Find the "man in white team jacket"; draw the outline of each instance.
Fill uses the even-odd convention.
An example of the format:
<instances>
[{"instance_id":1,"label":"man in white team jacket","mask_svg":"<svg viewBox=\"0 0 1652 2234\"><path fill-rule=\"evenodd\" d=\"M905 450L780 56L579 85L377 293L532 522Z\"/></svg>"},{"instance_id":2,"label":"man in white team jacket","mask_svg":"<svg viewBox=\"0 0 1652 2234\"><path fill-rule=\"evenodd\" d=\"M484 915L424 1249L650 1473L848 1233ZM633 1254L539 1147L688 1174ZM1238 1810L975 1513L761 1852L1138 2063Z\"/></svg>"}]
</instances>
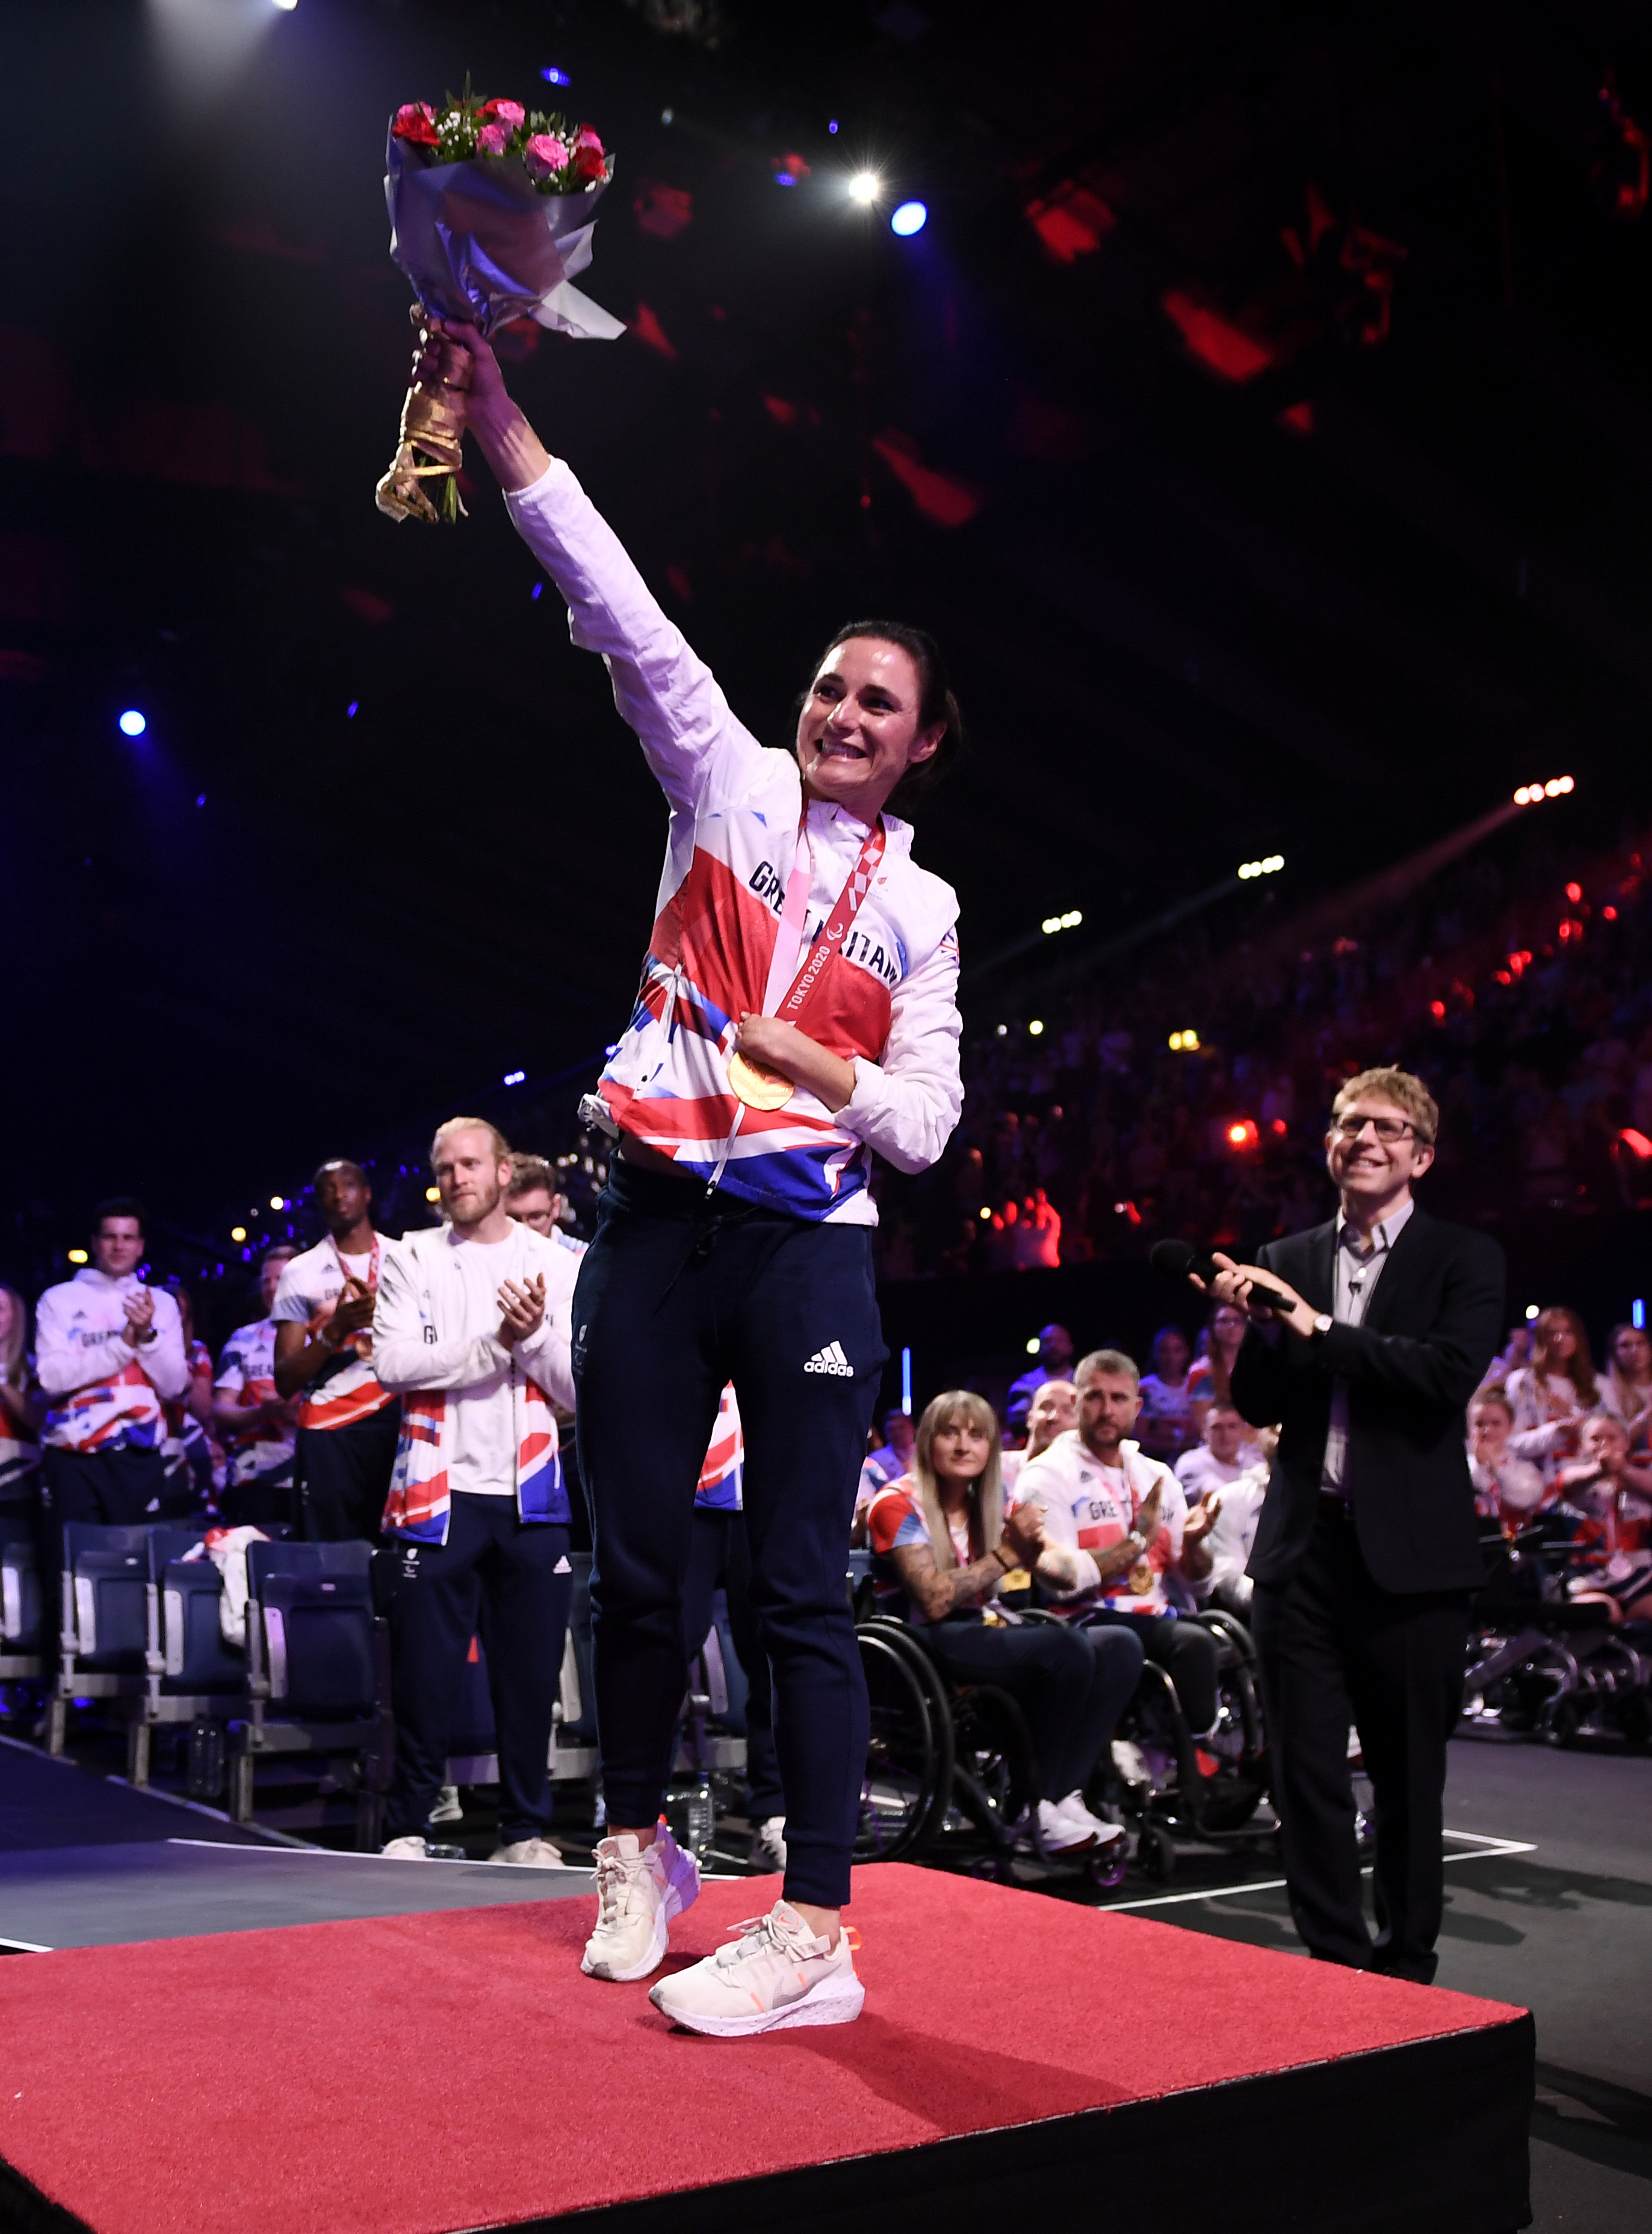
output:
<instances>
[{"instance_id":1,"label":"man in white team jacket","mask_svg":"<svg viewBox=\"0 0 1652 2234\"><path fill-rule=\"evenodd\" d=\"M447 1222L408 1235L384 1251L373 1325L375 1368L381 1383L403 1397L401 1437L382 1529L398 1547L390 1610L396 1746L384 1852L406 1858L425 1857L430 1815L445 1778L449 1735L467 1656L484 1616L500 1780L500 1844L493 1860L555 1865L561 1856L543 1835L549 1822L548 1754L571 1582L567 1503L553 1404L572 1408L570 1309L578 1257L509 1217L510 1149L493 1126L474 1118L452 1118L437 1131L430 1155Z\"/></svg>"}]
</instances>

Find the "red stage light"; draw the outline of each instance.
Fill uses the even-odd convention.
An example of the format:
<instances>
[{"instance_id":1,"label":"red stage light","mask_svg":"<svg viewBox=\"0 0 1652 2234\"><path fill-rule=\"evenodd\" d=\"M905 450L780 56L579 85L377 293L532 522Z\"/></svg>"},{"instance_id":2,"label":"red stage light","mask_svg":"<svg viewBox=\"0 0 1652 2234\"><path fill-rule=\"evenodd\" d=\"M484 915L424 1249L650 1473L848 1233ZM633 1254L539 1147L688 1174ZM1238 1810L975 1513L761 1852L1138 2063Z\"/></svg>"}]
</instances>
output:
<instances>
[{"instance_id":1,"label":"red stage light","mask_svg":"<svg viewBox=\"0 0 1652 2234\"><path fill-rule=\"evenodd\" d=\"M1190 351L1220 376L1239 383L1251 379L1274 362L1277 351L1179 291L1171 291L1161 298L1161 307L1180 330Z\"/></svg>"},{"instance_id":2,"label":"red stage light","mask_svg":"<svg viewBox=\"0 0 1652 2234\"><path fill-rule=\"evenodd\" d=\"M1626 1127L1618 1134L1618 1145L1629 1150L1637 1159L1645 1160L1652 1158L1652 1141L1645 1134L1632 1127Z\"/></svg>"},{"instance_id":3,"label":"red stage light","mask_svg":"<svg viewBox=\"0 0 1652 2234\"><path fill-rule=\"evenodd\" d=\"M1435 999L1429 1003L1430 1013L1438 1020L1443 1020L1446 1013L1446 1005L1442 1000Z\"/></svg>"},{"instance_id":4,"label":"red stage light","mask_svg":"<svg viewBox=\"0 0 1652 2234\"><path fill-rule=\"evenodd\" d=\"M1581 902L1583 896L1582 886L1574 881L1565 885L1565 897L1574 905Z\"/></svg>"},{"instance_id":5,"label":"red stage light","mask_svg":"<svg viewBox=\"0 0 1652 2234\"><path fill-rule=\"evenodd\" d=\"M1617 918L1617 911L1615 907L1609 905L1602 910L1603 921L1615 922Z\"/></svg>"},{"instance_id":6,"label":"red stage light","mask_svg":"<svg viewBox=\"0 0 1652 2234\"><path fill-rule=\"evenodd\" d=\"M1225 1138L1230 1146L1237 1152L1255 1147L1259 1140L1258 1129L1254 1120L1244 1119L1231 1122L1225 1128Z\"/></svg>"},{"instance_id":7,"label":"red stage light","mask_svg":"<svg viewBox=\"0 0 1652 2234\"><path fill-rule=\"evenodd\" d=\"M1271 1130L1276 1135L1283 1136L1287 1132L1288 1128L1286 1121L1282 1118L1277 1118L1271 1121Z\"/></svg>"}]
</instances>

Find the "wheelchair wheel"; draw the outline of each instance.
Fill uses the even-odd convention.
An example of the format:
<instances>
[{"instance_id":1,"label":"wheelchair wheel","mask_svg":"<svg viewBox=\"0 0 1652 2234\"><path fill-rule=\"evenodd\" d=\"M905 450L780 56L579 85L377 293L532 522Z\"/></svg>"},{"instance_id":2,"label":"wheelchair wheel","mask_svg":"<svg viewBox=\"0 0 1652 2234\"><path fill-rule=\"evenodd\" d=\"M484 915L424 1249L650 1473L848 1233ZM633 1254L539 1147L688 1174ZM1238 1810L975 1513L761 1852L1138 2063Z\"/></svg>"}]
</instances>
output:
<instances>
[{"instance_id":1,"label":"wheelchair wheel","mask_svg":"<svg viewBox=\"0 0 1652 2234\"><path fill-rule=\"evenodd\" d=\"M990 1684L976 1684L959 1690L952 1707L954 1763L952 1798L956 1806L980 1829L996 1839L1028 1812L1036 1799L1033 1750L1029 1734L1017 1702L1008 1693Z\"/></svg>"},{"instance_id":2,"label":"wheelchair wheel","mask_svg":"<svg viewBox=\"0 0 1652 2234\"><path fill-rule=\"evenodd\" d=\"M895 1624L873 1622L856 1630L871 1708L871 1731L853 1858L862 1862L901 1859L918 1851L939 1825L951 1793L953 1765L952 1731L944 1695L927 1662Z\"/></svg>"},{"instance_id":3,"label":"wheelchair wheel","mask_svg":"<svg viewBox=\"0 0 1652 2234\"><path fill-rule=\"evenodd\" d=\"M1556 1748L1570 1748L1577 1742L1582 1719L1577 1702L1570 1696L1563 1695L1553 1700L1540 1715L1538 1727L1544 1741Z\"/></svg>"}]
</instances>

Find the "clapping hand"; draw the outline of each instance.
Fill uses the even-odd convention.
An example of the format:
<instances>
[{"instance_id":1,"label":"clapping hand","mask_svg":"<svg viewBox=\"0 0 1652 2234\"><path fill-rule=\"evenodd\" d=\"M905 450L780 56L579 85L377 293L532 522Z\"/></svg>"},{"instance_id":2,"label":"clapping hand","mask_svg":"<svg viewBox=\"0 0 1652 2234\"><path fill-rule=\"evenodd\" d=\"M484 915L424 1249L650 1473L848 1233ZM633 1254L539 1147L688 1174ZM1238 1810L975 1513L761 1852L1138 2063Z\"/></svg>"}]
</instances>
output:
<instances>
[{"instance_id":1,"label":"clapping hand","mask_svg":"<svg viewBox=\"0 0 1652 2234\"><path fill-rule=\"evenodd\" d=\"M330 1348L339 1348L352 1336L369 1328L375 1313L375 1297L364 1282L357 1275L346 1274L345 1282L328 1323L324 1338Z\"/></svg>"},{"instance_id":2,"label":"clapping hand","mask_svg":"<svg viewBox=\"0 0 1652 2234\"><path fill-rule=\"evenodd\" d=\"M1033 1569L1043 1547L1045 1517L1043 1506L1035 1499L1014 1510L1003 1519L1001 1541L1023 1568Z\"/></svg>"},{"instance_id":3,"label":"clapping hand","mask_svg":"<svg viewBox=\"0 0 1652 2234\"><path fill-rule=\"evenodd\" d=\"M126 1324L123 1335L128 1344L135 1349L153 1338L155 1300L153 1291L146 1286L136 1290L125 1299Z\"/></svg>"},{"instance_id":4,"label":"clapping hand","mask_svg":"<svg viewBox=\"0 0 1652 2234\"><path fill-rule=\"evenodd\" d=\"M543 1323L545 1304L545 1284L543 1274L535 1274L523 1284L506 1278L499 1290L498 1300L502 1316L499 1341L507 1349L513 1349L518 1341L532 1336Z\"/></svg>"},{"instance_id":5,"label":"clapping hand","mask_svg":"<svg viewBox=\"0 0 1652 2234\"><path fill-rule=\"evenodd\" d=\"M1221 1509L1220 1497L1214 1495L1192 1508L1184 1526L1183 1540L1184 1547L1199 1543L1209 1534Z\"/></svg>"},{"instance_id":6,"label":"clapping hand","mask_svg":"<svg viewBox=\"0 0 1652 2234\"><path fill-rule=\"evenodd\" d=\"M1139 1507L1134 1521L1134 1531L1141 1538L1145 1546L1152 1545L1161 1524L1162 1492L1160 1484L1156 1481Z\"/></svg>"}]
</instances>

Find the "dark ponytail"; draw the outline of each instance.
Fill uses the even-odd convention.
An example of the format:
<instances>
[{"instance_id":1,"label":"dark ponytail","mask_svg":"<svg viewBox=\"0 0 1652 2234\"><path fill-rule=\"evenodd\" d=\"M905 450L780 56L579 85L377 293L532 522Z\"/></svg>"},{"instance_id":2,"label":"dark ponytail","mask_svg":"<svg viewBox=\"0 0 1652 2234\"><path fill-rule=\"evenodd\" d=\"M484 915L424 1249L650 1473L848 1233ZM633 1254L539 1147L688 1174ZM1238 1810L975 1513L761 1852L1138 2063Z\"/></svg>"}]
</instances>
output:
<instances>
[{"instance_id":1,"label":"dark ponytail","mask_svg":"<svg viewBox=\"0 0 1652 2234\"><path fill-rule=\"evenodd\" d=\"M963 736L960 709L948 681L944 662L937 643L927 631L904 623L866 618L845 624L833 637L815 664L816 675L833 650L848 641L864 638L890 643L904 650L912 661L920 682L919 730L944 723L944 732L934 754L910 768L893 789L887 804L894 812L904 814L917 797L952 770L962 751Z\"/></svg>"}]
</instances>

